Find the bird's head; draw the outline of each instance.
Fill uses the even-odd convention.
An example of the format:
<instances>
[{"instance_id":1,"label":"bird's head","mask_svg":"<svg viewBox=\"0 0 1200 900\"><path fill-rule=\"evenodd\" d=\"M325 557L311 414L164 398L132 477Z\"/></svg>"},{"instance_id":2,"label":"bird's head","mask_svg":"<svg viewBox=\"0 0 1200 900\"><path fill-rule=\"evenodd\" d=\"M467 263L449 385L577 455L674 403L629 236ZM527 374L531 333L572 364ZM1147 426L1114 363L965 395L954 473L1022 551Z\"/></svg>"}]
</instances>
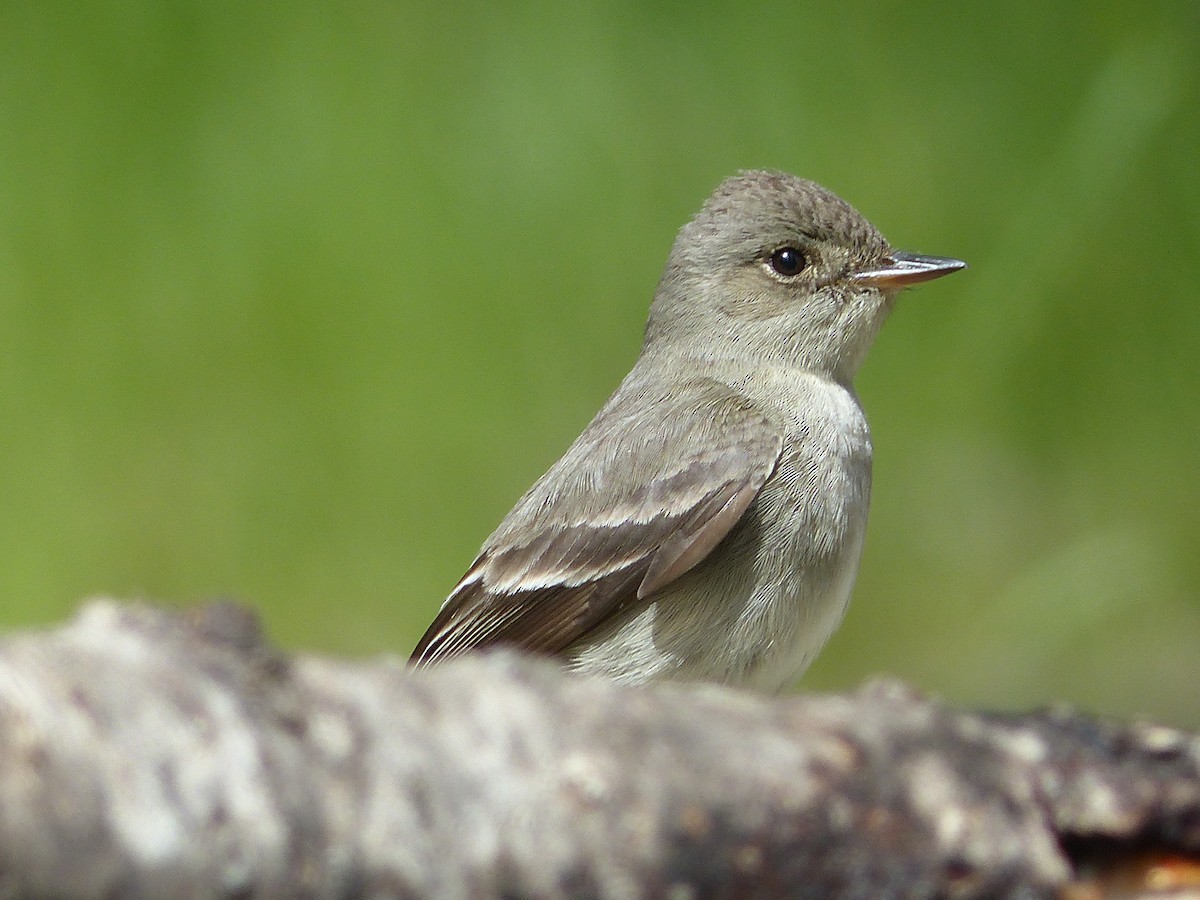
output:
<instances>
[{"instance_id":1,"label":"bird's head","mask_svg":"<svg viewBox=\"0 0 1200 900\"><path fill-rule=\"evenodd\" d=\"M841 198L811 181L772 171L746 171L723 182L677 237L653 303L646 335L646 348L677 347L707 356L727 356L793 365L850 383L900 290L963 268L961 261L895 251L872 224Z\"/></svg>"}]
</instances>

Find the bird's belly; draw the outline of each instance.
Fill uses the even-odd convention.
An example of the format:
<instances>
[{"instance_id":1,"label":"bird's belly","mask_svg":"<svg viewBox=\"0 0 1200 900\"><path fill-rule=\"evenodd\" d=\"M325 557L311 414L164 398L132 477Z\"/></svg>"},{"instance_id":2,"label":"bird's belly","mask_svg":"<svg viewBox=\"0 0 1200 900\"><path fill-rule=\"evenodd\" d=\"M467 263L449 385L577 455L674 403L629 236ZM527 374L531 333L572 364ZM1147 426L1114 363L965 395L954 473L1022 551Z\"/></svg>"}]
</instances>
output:
<instances>
[{"instance_id":1,"label":"bird's belly","mask_svg":"<svg viewBox=\"0 0 1200 900\"><path fill-rule=\"evenodd\" d=\"M865 533L870 459L828 461L851 483L845 492L823 493L820 501L805 495L800 483L785 470L765 486L755 506L708 559L639 608L604 625L568 653L568 665L574 670L637 683L660 678L713 681L775 692L790 686L804 671L839 624L846 609L857 570ZM784 505L800 522L782 515Z\"/></svg>"},{"instance_id":2,"label":"bird's belly","mask_svg":"<svg viewBox=\"0 0 1200 900\"><path fill-rule=\"evenodd\" d=\"M752 635L743 645L758 648L747 657L742 684L762 690L779 691L793 684L808 667L841 622L849 602L859 565L865 532L865 515L841 541L835 552L819 563L798 558L781 563L777 579L765 581L747 605L741 624Z\"/></svg>"},{"instance_id":3,"label":"bird's belly","mask_svg":"<svg viewBox=\"0 0 1200 900\"><path fill-rule=\"evenodd\" d=\"M792 684L805 670L840 623L849 602L864 543L869 502L871 466L869 437L864 424L860 441L843 428L837 441L805 443L783 458L751 510L741 534L734 535L725 551L736 560L730 569L748 571L755 589L742 599L729 644L741 671L730 680L763 690L780 690Z\"/></svg>"}]
</instances>

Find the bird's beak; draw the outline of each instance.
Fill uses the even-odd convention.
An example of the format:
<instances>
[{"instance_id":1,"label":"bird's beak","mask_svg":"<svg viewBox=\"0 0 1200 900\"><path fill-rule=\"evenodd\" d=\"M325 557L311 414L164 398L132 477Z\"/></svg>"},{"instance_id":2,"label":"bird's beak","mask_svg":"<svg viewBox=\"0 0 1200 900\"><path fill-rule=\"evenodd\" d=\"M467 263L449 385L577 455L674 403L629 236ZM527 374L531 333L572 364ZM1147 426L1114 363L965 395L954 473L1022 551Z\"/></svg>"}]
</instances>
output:
<instances>
[{"instance_id":1,"label":"bird's beak","mask_svg":"<svg viewBox=\"0 0 1200 900\"><path fill-rule=\"evenodd\" d=\"M920 255L899 251L892 251L876 267L854 274L851 279L859 284L881 288L885 290L896 290L944 276L966 267L966 263L957 259Z\"/></svg>"}]
</instances>

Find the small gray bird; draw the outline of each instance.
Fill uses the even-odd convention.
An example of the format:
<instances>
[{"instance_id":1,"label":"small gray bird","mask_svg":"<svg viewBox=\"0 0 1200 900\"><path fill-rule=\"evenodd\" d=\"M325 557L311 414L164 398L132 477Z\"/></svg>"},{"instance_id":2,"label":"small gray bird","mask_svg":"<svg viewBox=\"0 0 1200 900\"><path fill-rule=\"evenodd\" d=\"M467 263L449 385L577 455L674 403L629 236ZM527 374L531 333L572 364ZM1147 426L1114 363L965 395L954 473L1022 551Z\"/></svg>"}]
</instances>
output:
<instances>
[{"instance_id":1,"label":"small gray bird","mask_svg":"<svg viewBox=\"0 0 1200 900\"><path fill-rule=\"evenodd\" d=\"M631 372L562 458L522 497L487 541L413 652L415 663L429 663L485 646L508 645L558 657L571 669L634 684L659 679L707 680L777 692L796 680L841 621L859 565L868 513L872 459L871 434L851 383L900 289L962 269L962 261L898 252L851 206L814 182L772 171L747 171L724 181L677 237L651 307L642 350Z\"/></svg>"}]
</instances>

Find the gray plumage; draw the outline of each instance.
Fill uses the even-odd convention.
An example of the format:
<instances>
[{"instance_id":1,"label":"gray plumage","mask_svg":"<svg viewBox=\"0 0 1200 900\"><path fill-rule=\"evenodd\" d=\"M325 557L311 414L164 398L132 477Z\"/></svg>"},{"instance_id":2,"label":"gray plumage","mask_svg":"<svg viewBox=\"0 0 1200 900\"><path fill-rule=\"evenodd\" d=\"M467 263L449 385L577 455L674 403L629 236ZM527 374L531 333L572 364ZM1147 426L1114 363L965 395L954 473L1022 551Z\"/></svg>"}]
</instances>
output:
<instances>
[{"instance_id":1,"label":"gray plumage","mask_svg":"<svg viewBox=\"0 0 1200 900\"><path fill-rule=\"evenodd\" d=\"M868 425L850 384L900 288L962 268L959 261L899 253L852 206L810 181L775 172L750 171L726 180L678 235L651 307L642 351L632 371L568 451L520 500L488 540L416 648L412 658L423 664L483 646L510 645L560 657L572 669L636 683L658 678L704 679L776 691L795 681L842 619L859 563L869 504L872 452Z\"/></svg>"}]
</instances>

